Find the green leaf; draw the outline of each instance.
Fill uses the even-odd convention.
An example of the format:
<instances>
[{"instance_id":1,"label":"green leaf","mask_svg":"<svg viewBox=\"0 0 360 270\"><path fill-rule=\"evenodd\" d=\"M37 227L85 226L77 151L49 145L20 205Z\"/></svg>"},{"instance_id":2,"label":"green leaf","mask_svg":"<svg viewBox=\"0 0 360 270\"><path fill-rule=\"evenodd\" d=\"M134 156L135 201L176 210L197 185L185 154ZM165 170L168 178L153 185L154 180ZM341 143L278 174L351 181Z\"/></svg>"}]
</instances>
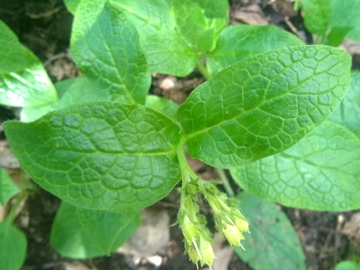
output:
<instances>
[{"instance_id":1,"label":"green leaf","mask_svg":"<svg viewBox=\"0 0 360 270\"><path fill-rule=\"evenodd\" d=\"M77 259L83 259L109 255L117 250L136 230L140 224L140 215L136 212L123 212L119 213L107 211L92 210L76 207L68 203L62 202L52 226L50 241L52 245L58 253L65 257Z\"/></svg>"},{"instance_id":2,"label":"green leaf","mask_svg":"<svg viewBox=\"0 0 360 270\"><path fill-rule=\"evenodd\" d=\"M353 29L346 35L350 38L355 40L360 41L360 1L356 0L345 0L347 1L339 0L331 0L332 10L337 11L333 13L331 28L332 30L336 27L348 27Z\"/></svg>"},{"instance_id":3,"label":"green leaf","mask_svg":"<svg viewBox=\"0 0 360 270\"><path fill-rule=\"evenodd\" d=\"M239 61L256 54L263 53L273 50L291 46L299 46L304 45L302 41L295 36L274 26L262 26L242 25L228 26L221 32L214 51L210 55L207 59L207 66L210 72L213 76L223 69Z\"/></svg>"},{"instance_id":4,"label":"green leaf","mask_svg":"<svg viewBox=\"0 0 360 270\"><path fill-rule=\"evenodd\" d=\"M176 121L176 113L179 107L179 105L172 101L168 99L152 95L148 95L146 99L146 101L145 105L150 108L157 111L170 118L171 120Z\"/></svg>"},{"instance_id":5,"label":"green leaf","mask_svg":"<svg viewBox=\"0 0 360 270\"><path fill-rule=\"evenodd\" d=\"M333 10L331 6L330 0L302 0L302 8L305 13L304 22L306 27L311 33L323 36L329 28L331 23L331 20L333 16Z\"/></svg>"},{"instance_id":6,"label":"green leaf","mask_svg":"<svg viewBox=\"0 0 360 270\"><path fill-rule=\"evenodd\" d=\"M62 110L52 112L32 123L26 123L10 121L4 123L4 129L12 150L19 160L22 167L45 189L69 203L82 207L100 210L123 211L134 211L150 205L167 195L180 179L180 170L176 153L177 147L181 138L180 128L167 117L151 109L141 105L129 105L107 102L95 102L72 106Z\"/></svg>"},{"instance_id":7,"label":"green leaf","mask_svg":"<svg viewBox=\"0 0 360 270\"><path fill-rule=\"evenodd\" d=\"M356 135L360 138L360 71L353 70L351 73L351 80L350 85L344 98L340 105L330 117L329 119L344 126L350 130Z\"/></svg>"},{"instance_id":8,"label":"green leaf","mask_svg":"<svg viewBox=\"0 0 360 270\"><path fill-rule=\"evenodd\" d=\"M142 46L146 55L150 71L159 73L170 74L181 77L185 76L192 72L196 65L198 57L197 53L184 42L178 32L174 30L167 31L162 31L147 37L143 42Z\"/></svg>"},{"instance_id":9,"label":"green leaf","mask_svg":"<svg viewBox=\"0 0 360 270\"><path fill-rule=\"evenodd\" d=\"M223 18L227 16L229 11L229 6L228 1L220 0L194 0L194 2L198 3L204 11L204 15L209 18Z\"/></svg>"},{"instance_id":10,"label":"green leaf","mask_svg":"<svg viewBox=\"0 0 360 270\"><path fill-rule=\"evenodd\" d=\"M336 265L334 270L360 270L360 266L357 262L353 261L343 261L341 262Z\"/></svg>"},{"instance_id":11,"label":"green leaf","mask_svg":"<svg viewBox=\"0 0 360 270\"><path fill-rule=\"evenodd\" d=\"M330 115L338 105L343 97L350 81L350 57L344 51L334 48L320 45L316 46L290 47L285 49L281 49L245 59L218 73L214 78L199 86L179 109L177 113L178 120L183 128L191 156L199 159L215 167L231 168L244 165L273 154L283 151L293 145Z\"/></svg>"},{"instance_id":12,"label":"green leaf","mask_svg":"<svg viewBox=\"0 0 360 270\"><path fill-rule=\"evenodd\" d=\"M207 14L214 15L210 10L213 5L207 7L206 3L214 3L214 1L209 0L205 2L205 0L198 1L186 0L173 0L173 12L176 26L181 36L199 53L204 53L213 49L220 32L228 25L228 17L226 14L220 18L206 17ZM225 0L221 0L216 4L227 9L229 3Z\"/></svg>"},{"instance_id":13,"label":"green leaf","mask_svg":"<svg viewBox=\"0 0 360 270\"><path fill-rule=\"evenodd\" d=\"M72 12L70 13L75 14L76 10L78 5L80 4L81 0L63 0L64 3L69 12Z\"/></svg>"},{"instance_id":14,"label":"green leaf","mask_svg":"<svg viewBox=\"0 0 360 270\"><path fill-rule=\"evenodd\" d=\"M260 270L271 270L290 269L295 270L306 269L305 261L305 257L302 250L300 241L286 215L278 210L275 204L256 197L245 192L241 192L237 197L238 198L241 211L249 222L250 229L251 233L245 235L245 239L241 242L246 251L239 247L235 247L235 252L242 260L250 265L253 269Z\"/></svg>"},{"instance_id":15,"label":"green leaf","mask_svg":"<svg viewBox=\"0 0 360 270\"><path fill-rule=\"evenodd\" d=\"M294 146L279 154L265 158L246 166L232 169L231 173L236 182L244 189L260 197L293 207L321 211L345 211L360 208L360 142L358 138L344 127L331 122L327 121L304 138Z\"/></svg>"},{"instance_id":16,"label":"green leaf","mask_svg":"<svg viewBox=\"0 0 360 270\"><path fill-rule=\"evenodd\" d=\"M5 270L15 270L20 269L22 265L25 260L27 244L27 241L24 233L14 226L10 217L9 217L0 223L0 269Z\"/></svg>"},{"instance_id":17,"label":"green leaf","mask_svg":"<svg viewBox=\"0 0 360 270\"><path fill-rule=\"evenodd\" d=\"M99 88L96 83L92 80L85 77L77 77L70 79L66 80L56 83L55 86L58 93L59 99L58 101L41 106L24 108L21 113L21 121L25 122L29 122L34 121L38 119L51 111L63 109L75 104L79 104L88 102L97 101L107 100L108 101L112 100L112 95L106 91L99 91Z\"/></svg>"},{"instance_id":18,"label":"green leaf","mask_svg":"<svg viewBox=\"0 0 360 270\"><path fill-rule=\"evenodd\" d=\"M174 24L173 19L171 15L169 3L165 0L149 0L145 1L123 0L112 0L111 3L115 6L122 10L126 16L133 24L136 28L139 33L140 38L143 39L149 35L156 33L160 31L172 30L174 28ZM144 43L146 43L146 39Z\"/></svg>"},{"instance_id":19,"label":"green leaf","mask_svg":"<svg viewBox=\"0 0 360 270\"><path fill-rule=\"evenodd\" d=\"M35 106L58 100L57 99L56 92L41 63L33 53L21 44L15 34L0 20L0 96L0 103L5 105L22 107L23 106Z\"/></svg>"},{"instance_id":20,"label":"green leaf","mask_svg":"<svg viewBox=\"0 0 360 270\"><path fill-rule=\"evenodd\" d=\"M126 16L115 8L107 1L103 9L99 9L99 4L95 1L85 5L89 1L82 1L77 10L73 27L72 45L71 46L73 56L80 70L90 78L97 82L98 87L103 91L110 92L119 102L132 104L137 103L145 103L146 94L150 86L150 75L147 71L147 66L145 56L141 49L138 35L134 26L127 20ZM97 15L95 22L92 15L88 18L88 14L93 14Z\"/></svg>"},{"instance_id":21,"label":"green leaf","mask_svg":"<svg viewBox=\"0 0 360 270\"><path fill-rule=\"evenodd\" d=\"M20 190L13 182L6 171L7 170L1 169L0 170L0 203L3 205L12 197L17 194Z\"/></svg>"},{"instance_id":22,"label":"green leaf","mask_svg":"<svg viewBox=\"0 0 360 270\"><path fill-rule=\"evenodd\" d=\"M341 27L343 26L337 26L332 29L327 38L327 43L328 45L336 47L341 45L348 34L351 31L352 27L346 27L348 26Z\"/></svg>"}]
</instances>

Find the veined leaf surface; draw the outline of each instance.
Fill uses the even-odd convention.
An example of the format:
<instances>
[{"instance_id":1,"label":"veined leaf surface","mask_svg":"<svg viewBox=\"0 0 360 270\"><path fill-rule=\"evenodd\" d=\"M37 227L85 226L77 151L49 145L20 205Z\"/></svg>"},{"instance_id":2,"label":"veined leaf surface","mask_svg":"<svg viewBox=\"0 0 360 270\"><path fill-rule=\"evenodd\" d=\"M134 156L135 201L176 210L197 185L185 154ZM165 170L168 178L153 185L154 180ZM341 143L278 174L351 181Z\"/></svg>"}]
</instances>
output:
<instances>
[{"instance_id":1,"label":"veined leaf surface","mask_svg":"<svg viewBox=\"0 0 360 270\"><path fill-rule=\"evenodd\" d=\"M136 28L139 33L141 39L145 38L149 35L156 33L160 31L172 30L174 28L174 24L173 19L171 15L169 3L165 0L149 0L145 1L123 0L111 0L112 4L122 10L127 17L133 24Z\"/></svg>"},{"instance_id":2,"label":"veined leaf surface","mask_svg":"<svg viewBox=\"0 0 360 270\"><path fill-rule=\"evenodd\" d=\"M180 179L180 171L176 152L181 136L179 127L167 117L151 109L141 105L126 105L118 103L104 102L96 102L77 105L58 111L52 112L32 123L26 123L10 121L4 123L4 129L12 150L19 160L21 165L33 178L42 187L67 202L82 207L101 210L122 211L134 211L152 204L166 196Z\"/></svg>"},{"instance_id":3,"label":"veined leaf surface","mask_svg":"<svg viewBox=\"0 0 360 270\"><path fill-rule=\"evenodd\" d=\"M138 34L135 28L132 24L121 11L119 11L108 2L106 2L104 7L101 6L102 0L97 0L92 2L82 1L79 6L76 13L73 29L71 49L75 60L80 70L97 83L101 91L109 92L115 100L124 103L132 104L137 103L144 104L146 95L150 86L150 75L147 71L147 66L145 56L141 49Z\"/></svg>"},{"instance_id":4,"label":"veined leaf surface","mask_svg":"<svg viewBox=\"0 0 360 270\"><path fill-rule=\"evenodd\" d=\"M347 128L360 138L360 71L354 70L351 73L351 80L350 85L347 91L345 96L340 105L330 117L330 120L342 125Z\"/></svg>"},{"instance_id":5,"label":"veined leaf surface","mask_svg":"<svg viewBox=\"0 0 360 270\"><path fill-rule=\"evenodd\" d=\"M185 0L173 0L172 7L176 26L180 34L187 43L199 53L207 52L212 50L221 31L223 29L228 25L228 17L226 13L222 12L218 13L216 12L206 11L212 7L214 3L213 1L197 0L199 1ZM218 0L217 5L222 6L220 10L228 8L228 2L225 0ZM211 2L210 6L206 5ZM217 16L221 14L223 17ZM206 16L210 14L210 18Z\"/></svg>"},{"instance_id":6,"label":"veined leaf surface","mask_svg":"<svg viewBox=\"0 0 360 270\"><path fill-rule=\"evenodd\" d=\"M315 127L326 119L337 107L344 95L350 81L350 57L343 51L335 48L324 46L302 46L276 50L260 55L245 59L218 73L214 78L199 86L179 109L177 113L178 120L183 127L191 157L197 158L213 166L227 168L242 166L262 158L285 150L297 142Z\"/></svg>"},{"instance_id":7,"label":"veined leaf surface","mask_svg":"<svg viewBox=\"0 0 360 270\"><path fill-rule=\"evenodd\" d=\"M292 147L279 154L262 159L245 166L232 169L231 173L237 183L247 191L261 197L292 207L322 211L346 211L360 208L360 141L355 135L345 128L328 120L309 134L298 143Z\"/></svg>"}]
</instances>

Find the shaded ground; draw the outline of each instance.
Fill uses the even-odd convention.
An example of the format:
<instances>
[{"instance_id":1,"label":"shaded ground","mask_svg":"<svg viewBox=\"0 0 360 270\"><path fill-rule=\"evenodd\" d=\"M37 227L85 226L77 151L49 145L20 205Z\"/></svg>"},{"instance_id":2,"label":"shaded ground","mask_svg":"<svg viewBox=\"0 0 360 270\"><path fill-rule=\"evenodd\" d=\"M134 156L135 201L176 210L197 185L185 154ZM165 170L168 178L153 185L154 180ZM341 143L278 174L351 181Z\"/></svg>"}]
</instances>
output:
<instances>
[{"instance_id":1,"label":"shaded ground","mask_svg":"<svg viewBox=\"0 0 360 270\"><path fill-rule=\"evenodd\" d=\"M78 72L72 60L68 50L72 18L60 0L47 1L43 0L34 1L15 0L0 2L0 19L10 26L24 44L32 50L44 63L52 79L57 81L76 76ZM300 238L306 257L307 268L312 270L333 269L337 262L346 259L351 259L353 255L360 253L355 233L348 228L348 221L355 217L356 211L343 213L324 213L281 207L290 220ZM66 263L73 263L74 261L63 258L54 251L49 243L50 228L60 202L57 198L40 189L30 196L17 219L17 225L27 234L28 244L28 251L26 261L22 269L30 270L35 269L70 269ZM292 10L291 4L285 0L275 1L270 5L268 0L239 0L232 3L231 18L231 23L274 24L288 31L296 33L308 43L312 43L311 35L304 30L301 16ZM204 80L197 71L183 79L155 74L151 91L155 94L169 98L179 103L183 102L191 91ZM163 258L163 262L159 268L163 270L186 269L197 269L194 265L188 261L188 257L183 254L183 239L180 231L177 226L171 226L170 231L170 239L167 246L156 253ZM132 255L124 255L116 253L112 256L82 261L86 269L143 269L156 269L153 265L144 260L135 265ZM155 206L166 210L170 218L170 225L175 222L178 209L178 194L174 191ZM200 163L193 164L202 177L208 179L216 177L214 170ZM252 269L239 259L236 255L232 255L228 268L230 270L245 269ZM5 107L0 107L0 121L14 118L17 112ZM353 68L360 69L360 52L354 54ZM206 205L203 206L211 227L212 222L211 215L206 212ZM4 134L0 133L0 140L4 140ZM232 183L234 190L240 189Z\"/></svg>"}]
</instances>

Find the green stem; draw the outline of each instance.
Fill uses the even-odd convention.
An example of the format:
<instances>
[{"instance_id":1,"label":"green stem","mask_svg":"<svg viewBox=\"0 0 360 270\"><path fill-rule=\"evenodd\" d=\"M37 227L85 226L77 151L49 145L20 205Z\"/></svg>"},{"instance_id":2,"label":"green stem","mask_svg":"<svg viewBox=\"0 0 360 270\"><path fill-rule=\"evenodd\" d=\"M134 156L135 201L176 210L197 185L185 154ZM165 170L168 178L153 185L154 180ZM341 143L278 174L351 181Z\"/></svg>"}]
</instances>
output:
<instances>
[{"instance_id":1,"label":"green stem","mask_svg":"<svg viewBox=\"0 0 360 270\"><path fill-rule=\"evenodd\" d=\"M9 215L9 218L12 219L14 218L16 209L17 209L22 200L30 194L30 192L26 190L27 191L25 191L17 198L15 203L14 204L11 208Z\"/></svg>"},{"instance_id":2,"label":"green stem","mask_svg":"<svg viewBox=\"0 0 360 270\"><path fill-rule=\"evenodd\" d=\"M197 67L202 74L206 79L207 80L211 79L212 77L205 66L204 65L201 61L202 60L198 60L197 63Z\"/></svg>"},{"instance_id":3,"label":"green stem","mask_svg":"<svg viewBox=\"0 0 360 270\"><path fill-rule=\"evenodd\" d=\"M219 175L225 189L228 195L231 197L235 196L235 194L232 189L227 178L223 169L216 168L217 171Z\"/></svg>"}]
</instances>

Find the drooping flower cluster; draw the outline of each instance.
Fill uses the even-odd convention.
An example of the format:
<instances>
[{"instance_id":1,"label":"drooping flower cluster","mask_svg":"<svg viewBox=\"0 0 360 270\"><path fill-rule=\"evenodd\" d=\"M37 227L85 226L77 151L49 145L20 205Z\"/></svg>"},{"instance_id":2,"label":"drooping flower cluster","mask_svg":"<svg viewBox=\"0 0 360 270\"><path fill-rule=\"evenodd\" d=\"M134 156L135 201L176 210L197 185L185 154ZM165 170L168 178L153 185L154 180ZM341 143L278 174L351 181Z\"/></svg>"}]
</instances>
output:
<instances>
[{"instance_id":1,"label":"drooping flower cluster","mask_svg":"<svg viewBox=\"0 0 360 270\"><path fill-rule=\"evenodd\" d=\"M237 201L229 198L223 193L218 190L213 182L207 182L198 178L189 182L181 189L181 205L178 217L178 222L185 238L185 253L189 254L190 260L201 265L207 264L211 266L214 259L216 258L212 247L212 236L206 225L206 221L205 217L199 214L199 210L197 193L200 191L213 209L216 228L220 234L224 234L230 244L233 245L241 246L240 242L244 239L243 232L249 232L248 222L240 212L237 205Z\"/></svg>"}]
</instances>

